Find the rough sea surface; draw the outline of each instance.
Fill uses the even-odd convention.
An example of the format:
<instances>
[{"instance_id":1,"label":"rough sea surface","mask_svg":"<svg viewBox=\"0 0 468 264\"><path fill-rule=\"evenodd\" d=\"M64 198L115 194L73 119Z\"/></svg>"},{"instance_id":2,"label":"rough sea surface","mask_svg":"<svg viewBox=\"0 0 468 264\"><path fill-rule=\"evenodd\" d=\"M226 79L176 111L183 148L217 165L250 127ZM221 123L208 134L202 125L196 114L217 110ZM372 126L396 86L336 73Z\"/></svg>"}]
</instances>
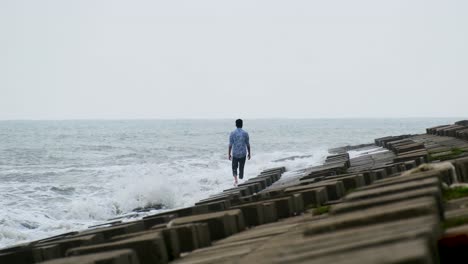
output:
<instances>
[{"instance_id":1,"label":"rough sea surface","mask_svg":"<svg viewBox=\"0 0 468 264\"><path fill-rule=\"evenodd\" d=\"M229 132L235 129L234 120L139 120L135 121L0 121L0 248L23 242L42 238L74 230L80 230L130 212L135 208L162 205L167 209L188 206L210 195L232 187L232 174L227 154ZM306 120L244 120L244 129L249 132L253 155L246 165L246 178L256 176L262 169L278 166L286 166L288 170L292 170L320 164L328 153L329 148L353 144L372 143L374 138L391 135L423 133L427 127L455 122L458 118L434 119L340 119Z\"/></svg>"}]
</instances>

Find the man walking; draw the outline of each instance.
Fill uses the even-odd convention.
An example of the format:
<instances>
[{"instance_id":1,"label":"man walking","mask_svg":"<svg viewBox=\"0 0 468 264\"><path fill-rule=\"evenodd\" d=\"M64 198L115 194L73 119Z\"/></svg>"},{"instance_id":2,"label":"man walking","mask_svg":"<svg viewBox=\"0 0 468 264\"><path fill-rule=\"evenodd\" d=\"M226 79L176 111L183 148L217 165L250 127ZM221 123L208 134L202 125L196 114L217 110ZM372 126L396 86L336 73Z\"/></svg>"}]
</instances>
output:
<instances>
[{"instance_id":1,"label":"man walking","mask_svg":"<svg viewBox=\"0 0 468 264\"><path fill-rule=\"evenodd\" d=\"M228 152L229 160L232 160L232 167L234 179L235 180L234 184L236 187L238 182L237 179L237 175L239 175L239 179L243 179L244 171L244 167L246 160L246 155L250 161L251 155L249 140L249 136L247 132L242 129L243 125L243 121L240 119L236 120L236 125L237 129L231 132L229 142L229 148ZM239 167L239 174L237 174L237 170ZM232 151L232 156L230 155Z\"/></svg>"}]
</instances>

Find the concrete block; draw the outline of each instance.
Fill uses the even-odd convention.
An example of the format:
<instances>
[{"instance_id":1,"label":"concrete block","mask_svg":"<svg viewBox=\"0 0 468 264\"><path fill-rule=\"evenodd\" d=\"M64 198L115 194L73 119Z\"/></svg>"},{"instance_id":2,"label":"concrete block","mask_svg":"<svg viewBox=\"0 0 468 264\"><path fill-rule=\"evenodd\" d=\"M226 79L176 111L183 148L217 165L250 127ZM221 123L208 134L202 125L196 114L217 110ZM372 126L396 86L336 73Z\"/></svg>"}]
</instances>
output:
<instances>
[{"instance_id":1,"label":"concrete block","mask_svg":"<svg viewBox=\"0 0 468 264\"><path fill-rule=\"evenodd\" d=\"M398 147L406 145L416 143L413 140L409 139L403 139L401 140L397 140L388 142L386 145L387 148L392 151L395 151L395 148Z\"/></svg>"},{"instance_id":2,"label":"concrete block","mask_svg":"<svg viewBox=\"0 0 468 264\"><path fill-rule=\"evenodd\" d=\"M70 237L77 235L80 232L72 231L74 232L69 232L54 236L32 242L32 244L37 244L50 242L58 240L67 239ZM114 224L121 223L121 221L116 221L112 223ZM0 252L2 251L4 250L0 250ZM93 227L88 227L91 228Z\"/></svg>"},{"instance_id":3,"label":"concrete block","mask_svg":"<svg viewBox=\"0 0 468 264\"><path fill-rule=\"evenodd\" d=\"M437 217L419 217L390 222L381 224L377 223L344 230L311 236L304 236L294 231L286 232L271 239L264 245L253 253L239 260L240 263L271 263L280 262L279 259L284 263L293 263L300 262L304 260L311 262L320 257L335 256L349 253L357 250L370 249L376 247L414 239L424 239L430 251L436 252L436 246L435 241L439 237L441 232L440 226ZM361 263L353 258L350 263Z\"/></svg>"},{"instance_id":4,"label":"concrete block","mask_svg":"<svg viewBox=\"0 0 468 264\"><path fill-rule=\"evenodd\" d=\"M179 218L172 220L168 225L168 227L172 227L192 223L206 223L210 230L210 234L211 240L216 240L221 239L228 236L232 234L232 231L238 228L237 226L233 226L232 216L234 215L238 218L243 218L241 209L234 209L234 210L212 213L191 216Z\"/></svg>"},{"instance_id":5,"label":"concrete block","mask_svg":"<svg viewBox=\"0 0 468 264\"><path fill-rule=\"evenodd\" d=\"M250 188L243 186L247 183L244 183L244 185L241 184L237 185L239 186L234 188L223 190L223 193L228 193L235 192L240 194L240 196L247 196L252 194Z\"/></svg>"},{"instance_id":6,"label":"concrete block","mask_svg":"<svg viewBox=\"0 0 468 264\"><path fill-rule=\"evenodd\" d=\"M260 186L262 190L266 188L268 186L272 184L271 180L268 178L252 178L254 179L250 179L246 182L238 185L239 187L243 187L243 186L256 183L256 184L260 184ZM247 195L249 195L248 193Z\"/></svg>"},{"instance_id":7,"label":"concrete block","mask_svg":"<svg viewBox=\"0 0 468 264\"><path fill-rule=\"evenodd\" d=\"M416 162L415 160L412 160L404 162L405 170L409 170L413 169L417 167Z\"/></svg>"},{"instance_id":8,"label":"concrete block","mask_svg":"<svg viewBox=\"0 0 468 264\"><path fill-rule=\"evenodd\" d=\"M199 224L194 224L196 230L197 236L198 245L200 248L205 247L207 247L211 245L211 240L209 228L207 224L205 223L197 223Z\"/></svg>"},{"instance_id":9,"label":"concrete block","mask_svg":"<svg viewBox=\"0 0 468 264\"><path fill-rule=\"evenodd\" d=\"M436 198L432 197L423 197L381 206L373 208L365 209L355 212L337 215L334 217L316 221L305 228L304 235L313 235L351 228L379 223L383 223L398 220L407 219L412 217L425 216L431 216L438 217L438 210Z\"/></svg>"},{"instance_id":10,"label":"concrete block","mask_svg":"<svg viewBox=\"0 0 468 264\"><path fill-rule=\"evenodd\" d=\"M445 216L446 220L450 220L467 219L468 221L468 208L459 208L461 209L449 210L445 211Z\"/></svg>"},{"instance_id":11,"label":"concrete block","mask_svg":"<svg viewBox=\"0 0 468 264\"><path fill-rule=\"evenodd\" d=\"M289 224L281 222L276 223L268 224L255 227L250 229L245 232L239 233L219 241L215 242L214 245L229 244L236 242L240 242L258 239L261 238L268 238L268 239L276 237L276 236L298 228L300 226L297 224Z\"/></svg>"},{"instance_id":12,"label":"concrete block","mask_svg":"<svg viewBox=\"0 0 468 264\"><path fill-rule=\"evenodd\" d=\"M197 226L201 224L188 224L182 225L167 228L171 234L171 236L176 236L179 243L178 248L180 252L187 252L192 251L201 247L199 236L200 236L199 230L197 230Z\"/></svg>"},{"instance_id":13,"label":"concrete block","mask_svg":"<svg viewBox=\"0 0 468 264\"><path fill-rule=\"evenodd\" d=\"M421 150L413 153L407 153L400 155L399 155L393 160L395 163L402 162L419 159L419 161L421 157L423 161L422 163L427 163L428 161L428 152L425 150ZM419 163L421 164L421 160Z\"/></svg>"},{"instance_id":14,"label":"concrete block","mask_svg":"<svg viewBox=\"0 0 468 264\"><path fill-rule=\"evenodd\" d=\"M33 248L33 255L38 256L37 259L40 259L44 261L63 257L63 255L61 254L59 245L53 244L52 245L38 246L40 247L37 246Z\"/></svg>"},{"instance_id":15,"label":"concrete block","mask_svg":"<svg viewBox=\"0 0 468 264\"><path fill-rule=\"evenodd\" d=\"M96 234L98 234L102 235L103 239L108 239L114 236L128 234L134 232L144 231L145 230L145 226L143 222L144 221L138 221L134 222L128 223L113 225L115 226L101 228L91 229L85 230L87 231L80 232L76 235L69 238L85 236Z\"/></svg>"},{"instance_id":16,"label":"concrete block","mask_svg":"<svg viewBox=\"0 0 468 264\"><path fill-rule=\"evenodd\" d=\"M160 216L160 215L153 216L149 216L143 217L142 221L143 221L145 228L145 229L149 229L156 225L167 223L178 216L175 215L173 214L171 215L164 215Z\"/></svg>"},{"instance_id":17,"label":"concrete block","mask_svg":"<svg viewBox=\"0 0 468 264\"><path fill-rule=\"evenodd\" d=\"M223 201L227 203L229 207L233 205L238 203L241 196L240 193L220 193L222 194L215 195L209 196L211 197L198 201L200 202L195 203L195 205L201 205L214 202L221 202Z\"/></svg>"},{"instance_id":18,"label":"concrete block","mask_svg":"<svg viewBox=\"0 0 468 264\"><path fill-rule=\"evenodd\" d=\"M138 258L141 263L167 263L168 261L167 250L162 235L159 233L151 233L146 235L135 237L119 241L90 246L79 247L68 250L67 255L70 256L83 255L95 253L100 253L106 251L121 249L130 249L134 250Z\"/></svg>"},{"instance_id":19,"label":"concrete block","mask_svg":"<svg viewBox=\"0 0 468 264\"><path fill-rule=\"evenodd\" d=\"M66 253L67 250L71 248L90 245L96 244L101 242L105 239L104 238L101 233L95 233L97 234L92 234L83 236L68 238L39 243L34 246L38 247L56 245L58 248L59 253L60 257L64 257Z\"/></svg>"},{"instance_id":20,"label":"concrete block","mask_svg":"<svg viewBox=\"0 0 468 264\"><path fill-rule=\"evenodd\" d=\"M379 180L383 179L387 177L387 173L385 169L375 169L377 170L373 170L369 173L374 176L373 179L372 183L377 180ZM369 185L368 183L367 185Z\"/></svg>"},{"instance_id":21,"label":"concrete block","mask_svg":"<svg viewBox=\"0 0 468 264\"><path fill-rule=\"evenodd\" d=\"M282 257L272 263L322 263L345 264L357 263L364 264L386 263L390 264L405 263L431 264L436 262L425 239L415 239L402 242L368 248L352 250L339 254L332 254L317 258L309 259L307 255L303 256Z\"/></svg>"},{"instance_id":22,"label":"concrete block","mask_svg":"<svg viewBox=\"0 0 468 264\"><path fill-rule=\"evenodd\" d=\"M208 208L202 205L197 205L189 207L181 208L157 214L158 215L177 215L177 217L182 217L194 215L199 214L203 214L208 213Z\"/></svg>"},{"instance_id":23,"label":"concrete block","mask_svg":"<svg viewBox=\"0 0 468 264\"><path fill-rule=\"evenodd\" d=\"M100 253L84 255L85 256L79 256L57 259L44 262L41 262L41 264L78 264L76 263L83 264L102 264L106 263L113 264L140 264L145 262L139 262L138 258L134 251L129 249L124 249L120 250L116 250Z\"/></svg>"},{"instance_id":24,"label":"concrete block","mask_svg":"<svg viewBox=\"0 0 468 264\"><path fill-rule=\"evenodd\" d=\"M466 158L462 158L451 161L455 168L457 175L458 180L461 182L468 182L468 157L464 157Z\"/></svg>"},{"instance_id":25,"label":"concrete block","mask_svg":"<svg viewBox=\"0 0 468 264\"><path fill-rule=\"evenodd\" d=\"M252 179L269 179L271 183L273 183L277 181L281 178L281 174L261 174L256 177Z\"/></svg>"},{"instance_id":26,"label":"concrete block","mask_svg":"<svg viewBox=\"0 0 468 264\"><path fill-rule=\"evenodd\" d=\"M291 190L286 189L285 192L288 193L300 193L302 196L304 208L317 207L321 206L322 205L326 202L328 201L328 197L327 190L325 187L316 187L318 188L305 189L301 189L297 191L294 191L294 189L289 189Z\"/></svg>"},{"instance_id":27,"label":"concrete block","mask_svg":"<svg viewBox=\"0 0 468 264\"><path fill-rule=\"evenodd\" d=\"M449 211L450 210L455 210L459 209L468 208L468 197L463 197L465 198L462 198L446 201L444 205L445 210Z\"/></svg>"},{"instance_id":28,"label":"concrete block","mask_svg":"<svg viewBox=\"0 0 468 264\"><path fill-rule=\"evenodd\" d=\"M273 202L264 202L263 205L263 211L264 219L264 223L269 223L276 222L278 219L278 215L275 203Z\"/></svg>"},{"instance_id":29,"label":"concrete block","mask_svg":"<svg viewBox=\"0 0 468 264\"><path fill-rule=\"evenodd\" d=\"M175 229L167 228L160 231L163 237L167 252L168 260L170 261L179 258L181 252L180 247L180 240L178 234Z\"/></svg>"},{"instance_id":30,"label":"concrete block","mask_svg":"<svg viewBox=\"0 0 468 264\"><path fill-rule=\"evenodd\" d=\"M313 179L319 177L333 176L343 174L347 171L347 168L344 163L342 164L326 164L321 166L315 167L312 169L306 172L306 175L300 178L301 182L303 180L308 180Z\"/></svg>"},{"instance_id":31,"label":"concrete block","mask_svg":"<svg viewBox=\"0 0 468 264\"><path fill-rule=\"evenodd\" d=\"M450 126L451 125L439 125L441 126L437 126L429 128L426 129L427 134L436 134L437 129L439 129Z\"/></svg>"},{"instance_id":32,"label":"concrete block","mask_svg":"<svg viewBox=\"0 0 468 264\"><path fill-rule=\"evenodd\" d=\"M440 189L440 181L436 178L423 179L425 180L406 182L392 185L388 186L383 186L379 188L368 189L364 190L358 190L354 192L347 195L346 200L351 201L367 199L388 195L402 193L406 191L416 190L421 189L428 187L432 187Z\"/></svg>"},{"instance_id":33,"label":"concrete block","mask_svg":"<svg viewBox=\"0 0 468 264\"><path fill-rule=\"evenodd\" d=\"M204 206L208 212L216 212L220 211L227 210L230 208L230 204L229 200L222 200L220 201L211 202L209 203L199 204L199 206Z\"/></svg>"},{"instance_id":34,"label":"concrete block","mask_svg":"<svg viewBox=\"0 0 468 264\"><path fill-rule=\"evenodd\" d=\"M280 198L269 200L267 201L274 204L276 208L277 217L280 219L282 218L286 218L294 215L294 204L293 200L291 196L287 197Z\"/></svg>"},{"instance_id":35,"label":"concrete block","mask_svg":"<svg viewBox=\"0 0 468 264\"><path fill-rule=\"evenodd\" d=\"M304 190L312 188L323 187L327 188L328 200L337 200L344 196L346 192L344 186L343 182L339 181L324 181L322 182L313 183L307 182L301 182L301 184L304 183L304 185L293 187L287 188L290 192Z\"/></svg>"},{"instance_id":36,"label":"concrete block","mask_svg":"<svg viewBox=\"0 0 468 264\"><path fill-rule=\"evenodd\" d=\"M4 249L0 252L0 263L6 263L25 264L36 263L42 261L42 256L35 251L31 245L29 243L18 246L16 246Z\"/></svg>"},{"instance_id":37,"label":"concrete block","mask_svg":"<svg viewBox=\"0 0 468 264\"><path fill-rule=\"evenodd\" d=\"M109 240L107 243L119 241L128 239L147 235L156 233L160 233L162 235L167 251L168 259L171 260L178 258L181 252L179 244L180 244L179 238L176 230L168 228L163 228L159 229L153 229L145 231L129 234L124 235L116 236Z\"/></svg>"},{"instance_id":38,"label":"concrete block","mask_svg":"<svg viewBox=\"0 0 468 264\"><path fill-rule=\"evenodd\" d=\"M433 170L430 171L425 171L419 172L412 174L406 174L377 181L373 184L372 185L363 187L358 190L356 190L356 192L385 187L395 185L412 182L418 182L422 180L431 179L439 179L440 185L441 190L442 186L440 178L442 177L439 171Z\"/></svg>"},{"instance_id":39,"label":"concrete block","mask_svg":"<svg viewBox=\"0 0 468 264\"><path fill-rule=\"evenodd\" d=\"M261 184L259 183L250 183L242 186L249 188L250 192L250 193L254 194L259 192L263 189L261 189Z\"/></svg>"},{"instance_id":40,"label":"concrete block","mask_svg":"<svg viewBox=\"0 0 468 264\"><path fill-rule=\"evenodd\" d=\"M377 178L376 179L376 174L371 171L366 171L368 172L363 172L362 174L364 178L365 185L369 185L373 183ZM386 170L384 169L380 169L380 171L384 171L386 175Z\"/></svg>"},{"instance_id":41,"label":"concrete block","mask_svg":"<svg viewBox=\"0 0 468 264\"><path fill-rule=\"evenodd\" d=\"M247 204L234 207L231 209L238 209L242 210L242 213L244 217L245 222L247 226L253 226L260 225L264 223L264 202L257 202L255 203Z\"/></svg>"},{"instance_id":42,"label":"concrete block","mask_svg":"<svg viewBox=\"0 0 468 264\"><path fill-rule=\"evenodd\" d=\"M257 201L259 200L258 198L260 197L256 196L252 195L252 196L241 197L240 200L240 205L248 203L252 203Z\"/></svg>"},{"instance_id":43,"label":"concrete block","mask_svg":"<svg viewBox=\"0 0 468 264\"><path fill-rule=\"evenodd\" d=\"M304 205L302 195L301 193L296 193L292 194L292 199L294 207L294 214L297 215L302 214L300 213L304 212Z\"/></svg>"},{"instance_id":44,"label":"concrete block","mask_svg":"<svg viewBox=\"0 0 468 264\"><path fill-rule=\"evenodd\" d=\"M236 263L237 260L244 255L250 253L252 249L250 245L240 243L238 246L232 247L225 249L214 246L213 249L200 249L172 263L175 264L195 264L222 263L231 264Z\"/></svg>"},{"instance_id":45,"label":"concrete block","mask_svg":"<svg viewBox=\"0 0 468 264\"><path fill-rule=\"evenodd\" d=\"M232 223L232 230L231 234L234 234L240 232L244 230L246 225L244 219L243 214L241 210L237 209L238 210L233 210L225 211L229 218L231 219Z\"/></svg>"},{"instance_id":46,"label":"concrete block","mask_svg":"<svg viewBox=\"0 0 468 264\"><path fill-rule=\"evenodd\" d=\"M286 171L285 167L277 167L275 168L271 168L263 170L262 173L273 172L275 172L282 173Z\"/></svg>"},{"instance_id":47,"label":"concrete block","mask_svg":"<svg viewBox=\"0 0 468 264\"><path fill-rule=\"evenodd\" d=\"M421 149L425 150L425 148L424 144L418 143L414 143L412 144L411 144L400 146L395 147L395 150L396 154L402 154L411 151L417 150L421 150Z\"/></svg>"},{"instance_id":48,"label":"concrete block","mask_svg":"<svg viewBox=\"0 0 468 264\"><path fill-rule=\"evenodd\" d=\"M467 139L468 132L468 128L465 129L456 131L456 137L460 139L465 140Z\"/></svg>"},{"instance_id":49,"label":"concrete block","mask_svg":"<svg viewBox=\"0 0 468 264\"><path fill-rule=\"evenodd\" d=\"M346 192L366 185L365 179L363 174L348 174L346 175L342 175L327 177L327 181L334 180L343 182L344 188Z\"/></svg>"},{"instance_id":50,"label":"concrete block","mask_svg":"<svg viewBox=\"0 0 468 264\"><path fill-rule=\"evenodd\" d=\"M456 126L457 125L468 127L468 120L462 120L455 122Z\"/></svg>"},{"instance_id":51,"label":"concrete block","mask_svg":"<svg viewBox=\"0 0 468 264\"><path fill-rule=\"evenodd\" d=\"M374 207L391 204L397 202L401 202L407 200L423 197L435 197L437 202L437 207L439 216L442 220L444 217L443 200L441 190L436 187L431 187L422 189L406 191L394 194L387 195L374 198L370 198L366 199L340 203L333 206L330 211L331 214L339 214L367 209Z\"/></svg>"},{"instance_id":52,"label":"concrete block","mask_svg":"<svg viewBox=\"0 0 468 264\"><path fill-rule=\"evenodd\" d=\"M278 173L271 173L269 174L260 174L260 175L256 177L259 178L268 177L270 178L272 182L274 182L278 181L281 177L282 175Z\"/></svg>"},{"instance_id":53,"label":"concrete block","mask_svg":"<svg viewBox=\"0 0 468 264\"><path fill-rule=\"evenodd\" d=\"M284 195L284 188L269 188L269 189L262 191L260 194L262 198L270 198Z\"/></svg>"}]
</instances>

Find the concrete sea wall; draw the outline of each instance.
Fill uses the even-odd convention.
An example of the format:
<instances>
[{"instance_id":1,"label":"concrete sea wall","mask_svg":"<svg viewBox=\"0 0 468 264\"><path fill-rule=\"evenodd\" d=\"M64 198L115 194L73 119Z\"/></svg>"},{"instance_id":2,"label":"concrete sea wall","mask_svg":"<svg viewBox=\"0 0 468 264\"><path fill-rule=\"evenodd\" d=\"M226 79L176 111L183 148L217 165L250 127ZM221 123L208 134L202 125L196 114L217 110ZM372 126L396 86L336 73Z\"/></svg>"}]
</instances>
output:
<instances>
[{"instance_id":1,"label":"concrete sea wall","mask_svg":"<svg viewBox=\"0 0 468 264\"><path fill-rule=\"evenodd\" d=\"M127 223L116 221L80 232L73 232L0 250L0 264L22 264L31 263L56 264L74 263L85 264L103 263L118 264L199 263L362 263L465 263L468 254L468 198L464 198L464 183L468 183L468 121L461 121L457 123L428 128L426 134L392 136L376 139L374 143L333 149L323 165L303 169L285 174L285 167L273 168L260 172L257 177L201 201L190 207L169 211ZM351 159L347 151L353 149L369 150L377 147L382 147L388 151L371 152Z\"/></svg>"}]
</instances>

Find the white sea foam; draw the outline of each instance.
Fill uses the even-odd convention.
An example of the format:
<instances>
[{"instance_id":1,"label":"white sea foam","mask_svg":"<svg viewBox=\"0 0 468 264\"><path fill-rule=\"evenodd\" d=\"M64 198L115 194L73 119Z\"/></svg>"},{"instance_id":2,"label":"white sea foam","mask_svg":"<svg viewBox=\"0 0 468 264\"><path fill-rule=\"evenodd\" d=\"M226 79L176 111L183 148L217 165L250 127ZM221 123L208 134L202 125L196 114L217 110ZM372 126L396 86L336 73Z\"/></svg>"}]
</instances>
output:
<instances>
[{"instance_id":1,"label":"white sea foam","mask_svg":"<svg viewBox=\"0 0 468 264\"><path fill-rule=\"evenodd\" d=\"M153 204L162 204L168 208L175 208L193 205L197 201L232 187L233 180L230 161L218 155L214 155L209 159L198 159L194 158L179 160L158 164L145 164L118 166L102 169L106 174L94 179L88 184L82 179L74 181L73 186L62 184L51 185L43 182L37 182L32 184L21 182L11 182L7 185L1 185L5 191L15 189L10 195L10 201L17 200L16 204L11 204L18 208L13 211L4 205L1 210L3 215L8 215L3 220L0 229L0 246L6 246L16 243L38 239L70 231L83 229L94 224L98 224L138 207L143 207ZM309 158L302 158L277 162L271 160L302 154L297 152L283 152L261 153L256 154L246 164L246 174L244 180L254 177L264 169L272 167L285 166L290 170L307 166L315 165L324 158L327 152L324 148L308 154ZM157 212L152 210L149 214Z\"/></svg>"}]
</instances>

